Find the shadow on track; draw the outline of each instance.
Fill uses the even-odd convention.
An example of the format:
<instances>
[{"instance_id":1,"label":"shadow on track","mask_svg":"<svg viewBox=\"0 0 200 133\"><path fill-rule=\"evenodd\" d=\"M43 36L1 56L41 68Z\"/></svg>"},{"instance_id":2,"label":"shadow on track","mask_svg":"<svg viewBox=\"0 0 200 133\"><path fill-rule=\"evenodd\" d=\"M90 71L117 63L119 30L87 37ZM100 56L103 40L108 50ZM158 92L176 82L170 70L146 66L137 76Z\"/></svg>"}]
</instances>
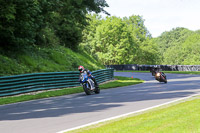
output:
<instances>
[{"instance_id":1,"label":"shadow on track","mask_svg":"<svg viewBox=\"0 0 200 133\"><path fill-rule=\"evenodd\" d=\"M134 78L139 78L147 81L146 83L124 87L115 88L106 90L101 90L101 93L97 95L93 95L87 96L83 93L76 94L58 97L44 99L25 102L7 105L0 106L0 121L5 120L18 120L38 118L58 117L58 116L74 114L79 113L92 112L109 109L110 108L114 108L122 106L124 102L133 102L151 100L166 99L179 98L194 94L200 91L200 76L185 75L167 74L167 78L169 81L167 84L156 82L150 73L128 73L130 74L124 73L115 73L116 76L123 76L130 77L133 75Z\"/></svg>"}]
</instances>

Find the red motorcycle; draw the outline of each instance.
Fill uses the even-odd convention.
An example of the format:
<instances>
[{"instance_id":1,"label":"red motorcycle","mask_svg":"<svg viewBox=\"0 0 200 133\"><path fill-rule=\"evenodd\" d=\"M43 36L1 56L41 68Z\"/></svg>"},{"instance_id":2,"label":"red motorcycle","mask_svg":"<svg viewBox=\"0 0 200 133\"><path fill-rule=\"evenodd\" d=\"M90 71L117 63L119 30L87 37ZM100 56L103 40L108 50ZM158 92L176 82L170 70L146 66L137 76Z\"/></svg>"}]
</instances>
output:
<instances>
[{"instance_id":1,"label":"red motorcycle","mask_svg":"<svg viewBox=\"0 0 200 133\"><path fill-rule=\"evenodd\" d=\"M167 83L167 79L165 74L163 73L165 72L158 72L155 74L155 78L157 81Z\"/></svg>"}]
</instances>

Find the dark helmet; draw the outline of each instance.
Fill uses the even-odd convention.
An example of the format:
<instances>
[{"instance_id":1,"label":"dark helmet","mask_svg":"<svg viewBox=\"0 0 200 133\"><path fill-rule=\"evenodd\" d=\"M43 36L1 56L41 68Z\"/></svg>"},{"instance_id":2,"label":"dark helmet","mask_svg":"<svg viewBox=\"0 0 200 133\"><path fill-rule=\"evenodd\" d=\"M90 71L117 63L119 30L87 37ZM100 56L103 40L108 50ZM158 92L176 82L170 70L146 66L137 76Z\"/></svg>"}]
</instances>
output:
<instances>
[{"instance_id":1,"label":"dark helmet","mask_svg":"<svg viewBox=\"0 0 200 133\"><path fill-rule=\"evenodd\" d=\"M78 69L81 73L82 72L84 71L84 67L83 66L79 66Z\"/></svg>"}]
</instances>

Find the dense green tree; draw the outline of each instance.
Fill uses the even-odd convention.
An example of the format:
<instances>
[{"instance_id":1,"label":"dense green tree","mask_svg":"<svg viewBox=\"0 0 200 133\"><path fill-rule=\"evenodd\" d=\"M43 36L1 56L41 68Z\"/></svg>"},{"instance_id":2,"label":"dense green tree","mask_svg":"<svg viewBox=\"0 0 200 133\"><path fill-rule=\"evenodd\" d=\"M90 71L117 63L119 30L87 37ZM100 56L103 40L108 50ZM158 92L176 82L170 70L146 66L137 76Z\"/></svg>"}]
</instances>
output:
<instances>
[{"instance_id":1,"label":"dense green tree","mask_svg":"<svg viewBox=\"0 0 200 133\"><path fill-rule=\"evenodd\" d=\"M178 28L173 28L171 31L167 32L167 31L162 33L160 37L157 38L157 42L161 53L164 53L166 50L167 49L174 46L179 45L184 42L187 37L193 32L185 28L181 27L176 27Z\"/></svg>"},{"instance_id":2,"label":"dense green tree","mask_svg":"<svg viewBox=\"0 0 200 133\"><path fill-rule=\"evenodd\" d=\"M91 44L94 44L96 40L94 40L95 35L97 27L104 21L100 15L94 14L93 15L89 14L87 16L88 20L86 21L89 23L83 31L82 42L80 45L81 49L83 49L87 51L89 53L94 56L95 54L93 53L95 53L93 49L93 45Z\"/></svg>"},{"instance_id":3,"label":"dense green tree","mask_svg":"<svg viewBox=\"0 0 200 133\"><path fill-rule=\"evenodd\" d=\"M157 41L160 50L163 54L161 63L163 64L174 65L199 65L200 63L200 49L199 51L200 43L200 35L198 31L191 31L185 28L175 28L177 29L172 29L171 31L163 33L160 37L156 38L156 43Z\"/></svg>"},{"instance_id":4,"label":"dense green tree","mask_svg":"<svg viewBox=\"0 0 200 133\"><path fill-rule=\"evenodd\" d=\"M137 64L145 64L149 65L156 64L160 64L162 58L161 57L159 51L158 46L154 39L147 39L141 43L139 49L137 51L137 61L136 59Z\"/></svg>"},{"instance_id":5,"label":"dense green tree","mask_svg":"<svg viewBox=\"0 0 200 133\"><path fill-rule=\"evenodd\" d=\"M97 56L98 56L99 60L103 62L103 64L124 64L133 62L138 44L136 42L137 40L131 36L130 32L127 25L126 24L122 19L115 17L110 17L103 21L102 24L97 27L95 36L94 40L96 40L92 45L92 51L94 51Z\"/></svg>"},{"instance_id":6,"label":"dense green tree","mask_svg":"<svg viewBox=\"0 0 200 133\"><path fill-rule=\"evenodd\" d=\"M44 45L61 44L71 48L75 50L82 37L82 32L86 25L88 24L86 15L90 12L100 13L101 12L108 14L103 8L108 6L105 0L44 0L9 0L11 1L4 0L0 0L1 5L0 6L0 20L1 18L0 25L0 40L1 46L14 46L35 44L40 45Z\"/></svg>"},{"instance_id":7,"label":"dense green tree","mask_svg":"<svg viewBox=\"0 0 200 133\"><path fill-rule=\"evenodd\" d=\"M124 17L123 20L127 23L133 34L133 36L136 36L141 42L146 40L147 38L151 38L151 35L147 29L144 24L144 20L141 16L137 15L133 15L129 17Z\"/></svg>"},{"instance_id":8,"label":"dense green tree","mask_svg":"<svg viewBox=\"0 0 200 133\"><path fill-rule=\"evenodd\" d=\"M189 65L196 65L200 64L200 48L199 50L200 46L200 34L197 34L195 33L193 34L186 39L182 46L183 52L182 51L182 55L184 59L184 60L182 64Z\"/></svg>"},{"instance_id":9,"label":"dense green tree","mask_svg":"<svg viewBox=\"0 0 200 133\"><path fill-rule=\"evenodd\" d=\"M163 60L162 64L165 65L181 65L183 61L182 51L182 47L180 45L176 45L176 46L171 47L167 49L166 50L163 55Z\"/></svg>"},{"instance_id":10,"label":"dense green tree","mask_svg":"<svg viewBox=\"0 0 200 133\"><path fill-rule=\"evenodd\" d=\"M13 23L15 19L15 12L16 14L15 6L11 0L10 1L0 0L0 21L1 19L0 24L0 42L1 46L5 46L6 44L10 43L10 39L11 37L12 39L14 30Z\"/></svg>"},{"instance_id":11,"label":"dense green tree","mask_svg":"<svg viewBox=\"0 0 200 133\"><path fill-rule=\"evenodd\" d=\"M158 57L159 56L156 44L155 42L151 40L151 36L145 26L142 17L138 16L132 16L128 18L121 18L113 16L112 17L100 18L102 17L95 14L90 16L90 25L83 31L84 39L81 44L84 48L94 56L96 56L102 63L107 65L112 64L149 64L153 63L154 64L160 60Z\"/></svg>"},{"instance_id":12,"label":"dense green tree","mask_svg":"<svg viewBox=\"0 0 200 133\"><path fill-rule=\"evenodd\" d=\"M33 1L15 0L8 1L4 0L1 0L1 11L0 20L1 18L0 25L0 34L1 38L0 41L1 45L5 46L9 45L13 45L13 44L17 45L26 43L33 44L35 41L34 36L35 38L37 27L38 29L38 25L36 21L38 13L39 13L39 9L37 5L38 4Z\"/></svg>"}]
</instances>

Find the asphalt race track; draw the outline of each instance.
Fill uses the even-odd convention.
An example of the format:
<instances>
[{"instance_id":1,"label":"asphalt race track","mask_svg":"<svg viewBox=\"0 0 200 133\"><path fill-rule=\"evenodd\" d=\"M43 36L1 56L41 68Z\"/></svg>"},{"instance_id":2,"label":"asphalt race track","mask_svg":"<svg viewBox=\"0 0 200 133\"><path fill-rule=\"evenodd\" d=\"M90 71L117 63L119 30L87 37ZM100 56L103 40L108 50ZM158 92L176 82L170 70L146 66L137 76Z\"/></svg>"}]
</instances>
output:
<instances>
[{"instance_id":1,"label":"asphalt race track","mask_svg":"<svg viewBox=\"0 0 200 133\"><path fill-rule=\"evenodd\" d=\"M178 99L196 94L200 94L200 75L172 74L167 74L168 84L160 83L153 78L150 73L141 73L121 72L117 72L114 76L124 76L138 78L142 79L147 81L145 83L131 86L102 90L100 94L87 96L83 93L76 94L65 96L44 99L40 100L36 100L25 102L0 106L0 133L53 133L72 128L90 123L112 117L143 109L168 102Z\"/></svg>"}]
</instances>

